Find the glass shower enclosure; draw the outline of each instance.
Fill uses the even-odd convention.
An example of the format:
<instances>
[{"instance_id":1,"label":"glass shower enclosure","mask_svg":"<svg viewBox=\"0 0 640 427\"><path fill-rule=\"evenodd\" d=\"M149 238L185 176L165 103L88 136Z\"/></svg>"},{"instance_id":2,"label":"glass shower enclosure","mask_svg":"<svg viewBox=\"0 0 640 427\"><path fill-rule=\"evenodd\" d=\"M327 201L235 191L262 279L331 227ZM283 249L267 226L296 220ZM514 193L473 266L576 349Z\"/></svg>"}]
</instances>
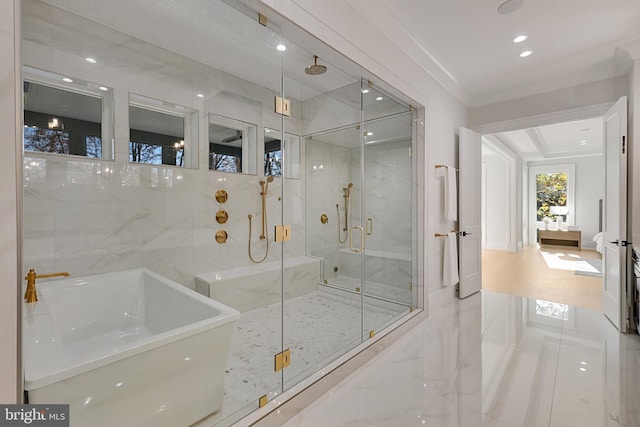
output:
<instances>
[{"instance_id":1,"label":"glass shower enclosure","mask_svg":"<svg viewBox=\"0 0 640 427\"><path fill-rule=\"evenodd\" d=\"M163 7L147 7L140 2L124 2L121 8L88 7L86 1L23 1L23 49L25 117L23 265L42 272L69 271L73 277L145 267L181 285L239 311L225 368L223 407L211 410L205 425L229 425L324 369L332 362L403 321L421 305L420 210L418 156L423 147L418 134L422 111L404 94L275 13L260 14L258 2L211 1L156 2Z\"/></svg>"}]
</instances>

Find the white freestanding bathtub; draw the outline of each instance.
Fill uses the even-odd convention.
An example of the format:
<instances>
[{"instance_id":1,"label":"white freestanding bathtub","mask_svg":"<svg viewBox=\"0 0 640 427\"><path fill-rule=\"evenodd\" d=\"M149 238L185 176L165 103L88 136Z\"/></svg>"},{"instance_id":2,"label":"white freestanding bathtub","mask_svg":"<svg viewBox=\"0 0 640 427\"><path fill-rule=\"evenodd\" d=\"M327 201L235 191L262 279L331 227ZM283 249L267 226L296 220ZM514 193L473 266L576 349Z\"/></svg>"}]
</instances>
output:
<instances>
[{"instance_id":1,"label":"white freestanding bathtub","mask_svg":"<svg viewBox=\"0 0 640 427\"><path fill-rule=\"evenodd\" d=\"M220 408L222 402L224 379L229 347L238 311L198 294L147 269L143 268L81 277L37 282L38 302L23 305L23 320L25 385L30 403L70 403L70 424L77 427L122 426L188 426Z\"/></svg>"}]
</instances>

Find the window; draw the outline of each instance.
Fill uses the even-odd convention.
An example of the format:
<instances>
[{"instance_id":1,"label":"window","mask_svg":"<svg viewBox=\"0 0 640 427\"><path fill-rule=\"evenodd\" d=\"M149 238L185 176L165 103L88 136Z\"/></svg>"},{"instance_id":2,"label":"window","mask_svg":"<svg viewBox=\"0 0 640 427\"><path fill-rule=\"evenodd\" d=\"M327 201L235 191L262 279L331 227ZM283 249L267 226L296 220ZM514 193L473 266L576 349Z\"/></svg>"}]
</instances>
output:
<instances>
[{"instance_id":1,"label":"window","mask_svg":"<svg viewBox=\"0 0 640 427\"><path fill-rule=\"evenodd\" d=\"M282 176L282 157L281 140L272 140L270 141L265 141L264 168L264 175L267 176Z\"/></svg>"},{"instance_id":2,"label":"window","mask_svg":"<svg viewBox=\"0 0 640 427\"><path fill-rule=\"evenodd\" d=\"M299 151L299 136L285 133L284 140L286 154L286 158L283 160L282 141L282 133L277 130L265 128L264 141L264 176L282 176L284 170L285 177L299 179L299 170L300 166Z\"/></svg>"},{"instance_id":3,"label":"window","mask_svg":"<svg viewBox=\"0 0 640 427\"><path fill-rule=\"evenodd\" d=\"M217 171L234 173L255 174L257 130L257 126L243 121L229 118L213 114L209 114L209 169Z\"/></svg>"},{"instance_id":4,"label":"window","mask_svg":"<svg viewBox=\"0 0 640 427\"><path fill-rule=\"evenodd\" d=\"M575 198L575 164L560 164L558 165L529 166L529 193L528 200L529 242L537 242L537 229L544 229L549 226L546 222L555 222L556 218L554 212L561 211L563 226L576 225Z\"/></svg>"},{"instance_id":5,"label":"window","mask_svg":"<svg viewBox=\"0 0 640 427\"><path fill-rule=\"evenodd\" d=\"M161 165L169 165L181 167L197 167L197 114L196 110L166 102L149 98L134 94L130 94L129 107L129 126L130 130L129 143L129 158L131 162Z\"/></svg>"},{"instance_id":6,"label":"window","mask_svg":"<svg viewBox=\"0 0 640 427\"><path fill-rule=\"evenodd\" d=\"M63 154L69 154L69 132L58 130L45 129L37 126L28 124L25 120L24 139L24 150L29 151Z\"/></svg>"},{"instance_id":7,"label":"window","mask_svg":"<svg viewBox=\"0 0 640 427\"><path fill-rule=\"evenodd\" d=\"M540 173L536 174L536 213L537 221L542 221L546 218L550 218L554 216L553 207L557 206L561 206L565 207L567 203L567 172L553 172L551 173Z\"/></svg>"},{"instance_id":8,"label":"window","mask_svg":"<svg viewBox=\"0 0 640 427\"><path fill-rule=\"evenodd\" d=\"M23 85L24 108L23 112L24 124L23 140L25 151L71 155L102 159L112 159L112 149L104 141L112 141L113 130L111 89L92 83L25 66L23 71L25 78Z\"/></svg>"}]
</instances>

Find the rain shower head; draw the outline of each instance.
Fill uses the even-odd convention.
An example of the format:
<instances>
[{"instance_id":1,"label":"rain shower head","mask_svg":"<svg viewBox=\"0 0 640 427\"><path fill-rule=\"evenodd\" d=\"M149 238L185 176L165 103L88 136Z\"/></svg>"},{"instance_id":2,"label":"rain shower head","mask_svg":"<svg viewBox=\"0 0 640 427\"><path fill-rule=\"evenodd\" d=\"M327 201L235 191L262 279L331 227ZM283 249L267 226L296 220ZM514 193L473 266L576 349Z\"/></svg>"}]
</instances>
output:
<instances>
[{"instance_id":1,"label":"rain shower head","mask_svg":"<svg viewBox=\"0 0 640 427\"><path fill-rule=\"evenodd\" d=\"M324 73L328 70L326 66L317 64L318 56L314 54L314 64L310 65L305 68L305 73L309 75L319 75Z\"/></svg>"}]
</instances>

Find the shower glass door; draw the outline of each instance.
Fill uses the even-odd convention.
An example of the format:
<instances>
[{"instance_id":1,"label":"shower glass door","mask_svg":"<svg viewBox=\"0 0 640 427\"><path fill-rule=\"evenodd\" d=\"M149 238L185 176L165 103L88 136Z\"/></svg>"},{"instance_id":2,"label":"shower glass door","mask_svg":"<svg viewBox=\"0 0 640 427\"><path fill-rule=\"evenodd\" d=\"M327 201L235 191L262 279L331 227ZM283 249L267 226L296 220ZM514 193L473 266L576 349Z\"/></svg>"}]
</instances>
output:
<instances>
[{"instance_id":1,"label":"shower glass door","mask_svg":"<svg viewBox=\"0 0 640 427\"><path fill-rule=\"evenodd\" d=\"M362 205L361 190L361 116L362 112L360 80L357 76L350 76L326 58L318 58L318 63L327 65L326 76L304 74L296 77L284 75L284 92L306 85L305 93L288 93L294 98L299 95L300 103L293 103L292 115L300 114L303 118L300 128L303 172L298 180L285 178L285 190L283 198L285 209L285 224L293 220L291 241L284 243L284 320L283 325L284 349L291 349L291 366L282 371L285 390L321 369L362 342L361 256L363 237L359 213ZM320 93L310 90L322 78L331 79L334 89ZM289 124L288 118L285 122L285 132L296 133ZM303 197L298 197L297 190L304 192ZM337 286L338 279L347 284ZM311 50L307 58L314 59ZM345 85L345 78L352 82Z\"/></svg>"},{"instance_id":2,"label":"shower glass door","mask_svg":"<svg viewBox=\"0 0 640 427\"><path fill-rule=\"evenodd\" d=\"M413 155L414 127L414 113L406 103L400 102L376 85L367 82L363 87L364 123L363 165L364 175L362 219L365 235L366 248L363 255L363 290L364 324L368 336L372 336L410 311L416 304L417 287L414 250L415 203Z\"/></svg>"}]
</instances>

